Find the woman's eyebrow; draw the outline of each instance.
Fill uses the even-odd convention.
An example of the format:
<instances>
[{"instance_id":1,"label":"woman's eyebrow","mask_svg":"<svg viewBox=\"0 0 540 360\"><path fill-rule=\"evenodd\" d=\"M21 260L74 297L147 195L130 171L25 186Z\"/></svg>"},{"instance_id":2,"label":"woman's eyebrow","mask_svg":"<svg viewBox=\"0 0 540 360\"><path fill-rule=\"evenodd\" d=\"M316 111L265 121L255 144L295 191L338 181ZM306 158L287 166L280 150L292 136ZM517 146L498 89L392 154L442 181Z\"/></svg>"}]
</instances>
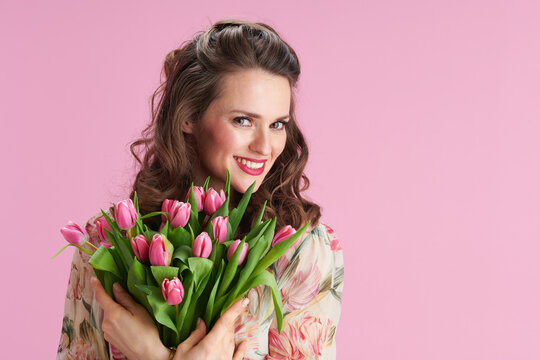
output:
<instances>
[{"instance_id":1,"label":"woman's eyebrow","mask_svg":"<svg viewBox=\"0 0 540 360\"><path fill-rule=\"evenodd\" d=\"M231 110L230 113L236 112L237 113L241 113L253 118L259 119L263 117L262 116L258 114L249 112L248 111L238 110L234 109L236 110ZM284 120L289 118L290 116L291 115L286 115L276 119L276 121Z\"/></svg>"}]
</instances>

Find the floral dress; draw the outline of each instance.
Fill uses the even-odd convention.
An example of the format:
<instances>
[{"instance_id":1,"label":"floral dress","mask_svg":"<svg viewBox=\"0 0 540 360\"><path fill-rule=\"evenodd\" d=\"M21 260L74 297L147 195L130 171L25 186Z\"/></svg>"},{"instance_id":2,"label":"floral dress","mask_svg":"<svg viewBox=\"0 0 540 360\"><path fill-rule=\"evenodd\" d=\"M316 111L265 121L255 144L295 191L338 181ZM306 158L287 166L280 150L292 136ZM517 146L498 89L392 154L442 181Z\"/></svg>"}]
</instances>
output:
<instances>
[{"instance_id":1,"label":"floral dress","mask_svg":"<svg viewBox=\"0 0 540 360\"><path fill-rule=\"evenodd\" d=\"M281 333L278 333L271 292L268 287L258 286L250 290L247 295L250 299L249 310L238 317L235 330L235 340L237 344L243 341L248 341L248 348L244 359L268 359L272 360L291 359L336 359L336 344L335 337L341 310L341 302L344 274L342 249L334 231L321 221L316 227L307 229L293 247L273 264L270 269L274 273L283 300L283 325ZM76 249L73 256L65 303L65 308L57 356L57 360L102 360L127 359L122 353L104 339L101 327L103 311L95 299L89 280L94 274L92 266L88 264L89 255ZM102 216L100 212L88 220L85 227L93 244L99 246L100 241L96 227L96 222Z\"/></svg>"}]
</instances>

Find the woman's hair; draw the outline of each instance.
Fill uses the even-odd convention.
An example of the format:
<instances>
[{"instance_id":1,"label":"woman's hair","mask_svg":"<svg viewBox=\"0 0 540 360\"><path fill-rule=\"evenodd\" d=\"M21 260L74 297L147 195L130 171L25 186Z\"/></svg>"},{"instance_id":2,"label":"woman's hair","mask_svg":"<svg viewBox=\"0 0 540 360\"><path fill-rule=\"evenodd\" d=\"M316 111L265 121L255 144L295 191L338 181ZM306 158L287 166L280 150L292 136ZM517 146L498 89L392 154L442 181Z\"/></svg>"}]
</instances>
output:
<instances>
[{"instance_id":1,"label":"woman's hair","mask_svg":"<svg viewBox=\"0 0 540 360\"><path fill-rule=\"evenodd\" d=\"M182 122L189 121L195 123L199 121L212 101L219 95L224 75L243 70L256 69L288 78L291 88L290 119L287 128L286 145L257 191L253 194L248 208L239 229L241 233L247 232L265 200L267 204L263 220L277 216L277 228L290 224L297 229L309 219L314 227L320 218L320 206L303 198L301 193L309 187L309 181L303 172L308 158L308 149L303 136L295 121L293 89L296 85L300 72L300 66L296 53L269 25L238 20L223 20L216 23L207 30L195 34L194 38L166 55L162 74L165 78L152 96L152 121L141 133L142 137L131 144L130 150L140 166L134 182L131 197L137 192L139 207L142 214L160 210L163 199L176 199L184 201L193 180L193 168L197 161L197 149L181 130ZM144 146L144 156L142 162L135 148ZM239 195L231 188L232 206Z\"/></svg>"}]
</instances>

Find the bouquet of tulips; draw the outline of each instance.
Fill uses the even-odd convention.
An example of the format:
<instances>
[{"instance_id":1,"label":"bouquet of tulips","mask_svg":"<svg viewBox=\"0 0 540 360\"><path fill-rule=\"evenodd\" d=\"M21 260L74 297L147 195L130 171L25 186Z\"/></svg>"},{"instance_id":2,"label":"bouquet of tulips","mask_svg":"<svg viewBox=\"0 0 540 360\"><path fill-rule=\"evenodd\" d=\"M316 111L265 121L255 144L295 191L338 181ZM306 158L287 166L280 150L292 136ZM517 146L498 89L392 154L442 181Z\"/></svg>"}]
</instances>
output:
<instances>
[{"instance_id":1,"label":"bouquet of tulips","mask_svg":"<svg viewBox=\"0 0 540 360\"><path fill-rule=\"evenodd\" d=\"M235 239L235 234L249 202L255 183L244 193L236 209L229 210L230 178L227 170L225 189L219 192L208 187L209 177L202 187L192 185L185 203L175 200L164 200L161 211L140 216L136 192L133 199L121 201L114 206L114 220L102 211L104 221L97 224L97 230L110 239L110 244L103 242L97 248L89 242L85 230L71 221L61 231L68 243L57 255L70 245L75 246L90 255L89 263L109 295L114 298L112 288L113 282L118 282L148 311L155 321L164 345L175 346L186 339L195 328L197 318L203 318L210 329L218 317L252 288L259 285L265 285L271 288L278 328L281 332L283 313L281 296L274 276L266 270L272 264L292 246L307 227L309 222L297 231L288 225L275 234L276 218L261 222L266 203L262 206L252 229L241 239ZM150 229L142 220L154 216L162 216L162 225L158 231Z\"/></svg>"}]
</instances>

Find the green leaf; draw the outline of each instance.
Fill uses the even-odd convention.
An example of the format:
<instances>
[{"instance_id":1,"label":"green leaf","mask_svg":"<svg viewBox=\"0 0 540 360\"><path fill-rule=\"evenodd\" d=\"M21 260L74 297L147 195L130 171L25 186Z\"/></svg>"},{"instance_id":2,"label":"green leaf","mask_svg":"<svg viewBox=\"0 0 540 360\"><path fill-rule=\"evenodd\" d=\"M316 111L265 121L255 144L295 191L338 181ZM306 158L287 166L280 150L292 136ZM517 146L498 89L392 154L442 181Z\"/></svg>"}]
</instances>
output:
<instances>
[{"instance_id":1,"label":"green leaf","mask_svg":"<svg viewBox=\"0 0 540 360\"><path fill-rule=\"evenodd\" d=\"M225 261L221 259L221 263L219 267L218 274L217 278L213 286L207 303L206 310L204 317L205 324L209 328L211 327L212 317L214 309L214 303L218 288L222 274L224 266L225 266Z\"/></svg>"},{"instance_id":2,"label":"green leaf","mask_svg":"<svg viewBox=\"0 0 540 360\"><path fill-rule=\"evenodd\" d=\"M121 277L121 274L115 261L113 257L109 251L105 246L100 246L96 252L91 256L88 263L96 269L111 273L118 277Z\"/></svg>"},{"instance_id":3,"label":"green leaf","mask_svg":"<svg viewBox=\"0 0 540 360\"><path fill-rule=\"evenodd\" d=\"M179 268L177 267L165 266L151 266L151 271L154 278L160 286L165 278L170 279L174 277L178 277L179 272Z\"/></svg>"},{"instance_id":4,"label":"green leaf","mask_svg":"<svg viewBox=\"0 0 540 360\"><path fill-rule=\"evenodd\" d=\"M139 215L140 215L139 211L139 207L137 193L138 192L134 191L134 196L133 200L136 210L138 214Z\"/></svg>"},{"instance_id":5,"label":"green leaf","mask_svg":"<svg viewBox=\"0 0 540 360\"><path fill-rule=\"evenodd\" d=\"M258 215L258 216L253 224L253 226L255 226L261 223L264 213L266 207L267 201L265 200Z\"/></svg>"},{"instance_id":6,"label":"green leaf","mask_svg":"<svg viewBox=\"0 0 540 360\"><path fill-rule=\"evenodd\" d=\"M222 296L227 290L236 273L236 271L239 265L238 264L242 248L246 240L245 236L238 246L230 260L228 262L223 275L223 280L218 291L218 298ZM249 257L249 252L247 256Z\"/></svg>"},{"instance_id":7,"label":"green leaf","mask_svg":"<svg viewBox=\"0 0 540 360\"><path fill-rule=\"evenodd\" d=\"M188 201L191 205L191 210L190 217L188 223L191 227L193 231L197 234L201 232L201 226L199 222L198 215L199 215L197 201L194 192L194 186L192 182Z\"/></svg>"},{"instance_id":8,"label":"green leaf","mask_svg":"<svg viewBox=\"0 0 540 360\"><path fill-rule=\"evenodd\" d=\"M190 256L192 256L192 250L190 246L184 245L180 245L179 247L175 248L175 250L172 256L172 260L179 259L182 263L187 264L187 261Z\"/></svg>"},{"instance_id":9,"label":"green leaf","mask_svg":"<svg viewBox=\"0 0 540 360\"><path fill-rule=\"evenodd\" d=\"M239 276L227 300L227 302L236 297L250 277L253 273L253 272L264 252L266 248L266 244L271 242L276 224L276 217L268 221L270 221L264 228L264 233L259 233L259 237L252 241L251 248L248 255L246 263Z\"/></svg>"},{"instance_id":10,"label":"green leaf","mask_svg":"<svg viewBox=\"0 0 540 360\"><path fill-rule=\"evenodd\" d=\"M163 215L169 215L165 212L159 211L155 212L152 212L140 217L141 220L149 218L154 216Z\"/></svg>"},{"instance_id":11,"label":"green leaf","mask_svg":"<svg viewBox=\"0 0 540 360\"><path fill-rule=\"evenodd\" d=\"M163 296L162 291L160 287L148 286L145 288L151 292L147 295L147 299L153 311L154 318L161 324L174 331L174 332L178 337L178 330L176 329L176 325L174 321L176 314L176 307L174 306L168 305Z\"/></svg>"},{"instance_id":12,"label":"green leaf","mask_svg":"<svg viewBox=\"0 0 540 360\"><path fill-rule=\"evenodd\" d=\"M281 332L283 317L283 307L282 300L279 288L278 288L274 274L267 271L263 271L255 277L248 282L241 291L237 298L236 298L230 303L225 304L222 311L221 310L221 315L234 303L240 298L244 296L250 289L256 286L263 285L271 287L274 306L278 328L278 332Z\"/></svg>"},{"instance_id":13,"label":"green leaf","mask_svg":"<svg viewBox=\"0 0 540 360\"><path fill-rule=\"evenodd\" d=\"M213 263L211 260L205 258L195 257L189 257L188 262L189 268L193 275L193 279L195 283L195 289L196 293L200 293L204 289L205 281L208 277L212 269Z\"/></svg>"},{"instance_id":14,"label":"green leaf","mask_svg":"<svg viewBox=\"0 0 540 360\"><path fill-rule=\"evenodd\" d=\"M146 285L146 273L143 265L135 258L132 266L128 272L127 281L127 288L131 295L135 297L135 300L144 306L147 310L147 311L151 312L151 308L147 298L147 294L135 286L138 285Z\"/></svg>"},{"instance_id":15,"label":"green leaf","mask_svg":"<svg viewBox=\"0 0 540 360\"><path fill-rule=\"evenodd\" d=\"M208 188L210 179L210 176L208 176L205 180L204 184L202 185L204 186L202 186L205 191L206 192Z\"/></svg>"},{"instance_id":16,"label":"green leaf","mask_svg":"<svg viewBox=\"0 0 540 360\"><path fill-rule=\"evenodd\" d=\"M191 246L192 244L192 237L191 232L181 227L180 227L173 229L169 229L167 239L172 243L175 248L175 249L181 246Z\"/></svg>"},{"instance_id":17,"label":"green leaf","mask_svg":"<svg viewBox=\"0 0 540 360\"><path fill-rule=\"evenodd\" d=\"M235 234L238 227L244 214L252 194L254 188L257 182L253 182L249 188L246 191L239 202L238 207L232 210L229 217L229 222L230 220L232 230L232 234Z\"/></svg>"}]
</instances>

